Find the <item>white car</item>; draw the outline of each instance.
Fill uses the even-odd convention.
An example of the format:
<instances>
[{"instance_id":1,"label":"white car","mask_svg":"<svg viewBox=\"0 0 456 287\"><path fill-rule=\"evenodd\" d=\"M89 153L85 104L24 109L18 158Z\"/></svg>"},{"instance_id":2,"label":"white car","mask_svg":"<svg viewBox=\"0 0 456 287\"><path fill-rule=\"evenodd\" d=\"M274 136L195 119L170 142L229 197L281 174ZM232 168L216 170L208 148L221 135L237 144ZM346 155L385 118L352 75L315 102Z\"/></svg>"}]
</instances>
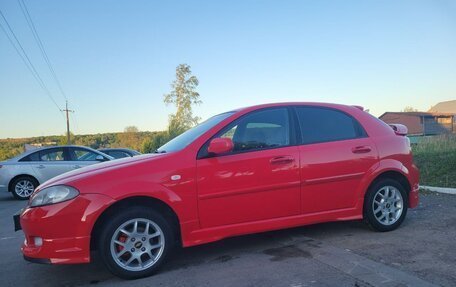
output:
<instances>
[{"instance_id":1,"label":"white car","mask_svg":"<svg viewBox=\"0 0 456 287\"><path fill-rule=\"evenodd\" d=\"M28 151L7 161L0 162L0 191L8 191L12 193L15 198L23 200L28 199L36 187L40 184L56 176L81 167L113 159L112 157L96 150L87 147L79 146L54 146Z\"/></svg>"}]
</instances>

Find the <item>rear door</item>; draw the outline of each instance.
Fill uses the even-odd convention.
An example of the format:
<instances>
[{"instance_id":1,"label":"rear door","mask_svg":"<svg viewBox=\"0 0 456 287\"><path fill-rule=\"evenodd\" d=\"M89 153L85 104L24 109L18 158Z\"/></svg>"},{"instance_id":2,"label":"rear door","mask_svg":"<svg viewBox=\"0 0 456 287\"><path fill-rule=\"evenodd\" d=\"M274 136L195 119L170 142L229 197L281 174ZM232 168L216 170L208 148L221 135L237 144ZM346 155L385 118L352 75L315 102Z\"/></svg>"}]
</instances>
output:
<instances>
[{"instance_id":1,"label":"rear door","mask_svg":"<svg viewBox=\"0 0 456 287\"><path fill-rule=\"evenodd\" d=\"M67 151L65 147L55 147L57 148L52 148L41 150L37 152L38 156L37 161L32 161L31 163L36 174L38 179L43 182L56 176L69 171L72 170L71 165Z\"/></svg>"},{"instance_id":2,"label":"rear door","mask_svg":"<svg viewBox=\"0 0 456 287\"><path fill-rule=\"evenodd\" d=\"M323 107L307 106L299 106L295 108L299 124L302 140L299 148L300 154L302 183L301 190L301 196L303 213L314 213L355 207L358 198L358 188L366 172L377 163L377 152L375 146L358 121L348 114L338 110Z\"/></svg>"}]
</instances>

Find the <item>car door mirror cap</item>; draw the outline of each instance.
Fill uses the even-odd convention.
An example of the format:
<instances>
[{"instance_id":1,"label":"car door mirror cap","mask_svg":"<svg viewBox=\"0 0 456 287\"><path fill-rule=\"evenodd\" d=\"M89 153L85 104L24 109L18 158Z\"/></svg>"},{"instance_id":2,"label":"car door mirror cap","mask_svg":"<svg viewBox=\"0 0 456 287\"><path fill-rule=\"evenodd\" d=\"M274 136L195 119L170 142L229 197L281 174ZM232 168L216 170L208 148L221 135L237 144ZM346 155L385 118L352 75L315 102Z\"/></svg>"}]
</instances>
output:
<instances>
[{"instance_id":1,"label":"car door mirror cap","mask_svg":"<svg viewBox=\"0 0 456 287\"><path fill-rule=\"evenodd\" d=\"M102 162L108 160L106 158L101 155L97 155L95 159L97 161L98 161Z\"/></svg>"},{"instance_id":2,"label":"car door mirror cap","mask_svg":"<svg viewBox=\"0 0 456 287\"><path fill-rule=\"evenodd\" d=\"M234 145L233 141L229 138L224 137L226 138L216 138L211 140L208 147L208 153L216 155L227 153L232 151L234 147Z\"/></svg>"}]
</instances>

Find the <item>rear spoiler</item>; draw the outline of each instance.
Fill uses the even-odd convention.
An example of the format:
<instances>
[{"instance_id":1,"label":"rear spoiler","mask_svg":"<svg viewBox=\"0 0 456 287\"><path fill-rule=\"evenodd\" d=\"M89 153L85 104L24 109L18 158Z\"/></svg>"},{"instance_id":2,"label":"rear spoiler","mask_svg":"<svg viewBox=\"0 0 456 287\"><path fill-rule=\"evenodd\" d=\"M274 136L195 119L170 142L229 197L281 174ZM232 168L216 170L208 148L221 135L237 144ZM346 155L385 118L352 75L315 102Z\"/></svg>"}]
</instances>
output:
<instances>
[{"instance_id":1,"label":"rear spoiler","mask_svg":"<svg viewBox=\"0 0 456 287\"><path fill-rule=\"evenodd\" d=\"M353 105L353 107L360 109L362 111L364 111L364 107L357 105Z\"/></svg>"},{"instance_id":2,"label":"rear spoiler","mask_svg":"<svg viewBox=\"0 0 456 287\"><path fill-rule=\"evenodd\" d=\"M408 128L404 125L400 124L389 124L389 125L394 131L396 135L405 136L406 136L408 132Z\"/></svg>"}]
</instances>

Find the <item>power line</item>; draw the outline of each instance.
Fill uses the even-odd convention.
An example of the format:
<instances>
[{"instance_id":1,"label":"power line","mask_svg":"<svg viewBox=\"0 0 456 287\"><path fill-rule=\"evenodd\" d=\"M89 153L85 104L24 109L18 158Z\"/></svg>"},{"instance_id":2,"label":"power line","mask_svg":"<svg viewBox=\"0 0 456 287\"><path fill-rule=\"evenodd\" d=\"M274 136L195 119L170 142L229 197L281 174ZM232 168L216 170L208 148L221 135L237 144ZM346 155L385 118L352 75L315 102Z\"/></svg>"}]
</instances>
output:
<instances>
[{"instance_id":1,"label":"power line","mask_svg":"<svg viewBox=\"0 0 456 287\"><path fill-rule=\"evenodd\" d=\"M38 46L45 61L61 93L65 100L68 100L60 82L50 61L43 44L34 24L24 0L18 0L19 5L30 29Z\"/></svg>"},{"instance_id":2,"label":"power line","mask_svg":"<svg viewBox=\"0 0 456 287\"><path fill-rule=\"evenodd\" d=\"M49 98L60 111L60 108L42 79L34 66L31 61L15 34L6 18L0 8L0 15L3 19L6 24L6 26L11 34L14 38L15 42L13 40L6 30L0 22L0 26L4 32L10 42L27 67L39 84Z\"/></svg>"}]
</instances>

